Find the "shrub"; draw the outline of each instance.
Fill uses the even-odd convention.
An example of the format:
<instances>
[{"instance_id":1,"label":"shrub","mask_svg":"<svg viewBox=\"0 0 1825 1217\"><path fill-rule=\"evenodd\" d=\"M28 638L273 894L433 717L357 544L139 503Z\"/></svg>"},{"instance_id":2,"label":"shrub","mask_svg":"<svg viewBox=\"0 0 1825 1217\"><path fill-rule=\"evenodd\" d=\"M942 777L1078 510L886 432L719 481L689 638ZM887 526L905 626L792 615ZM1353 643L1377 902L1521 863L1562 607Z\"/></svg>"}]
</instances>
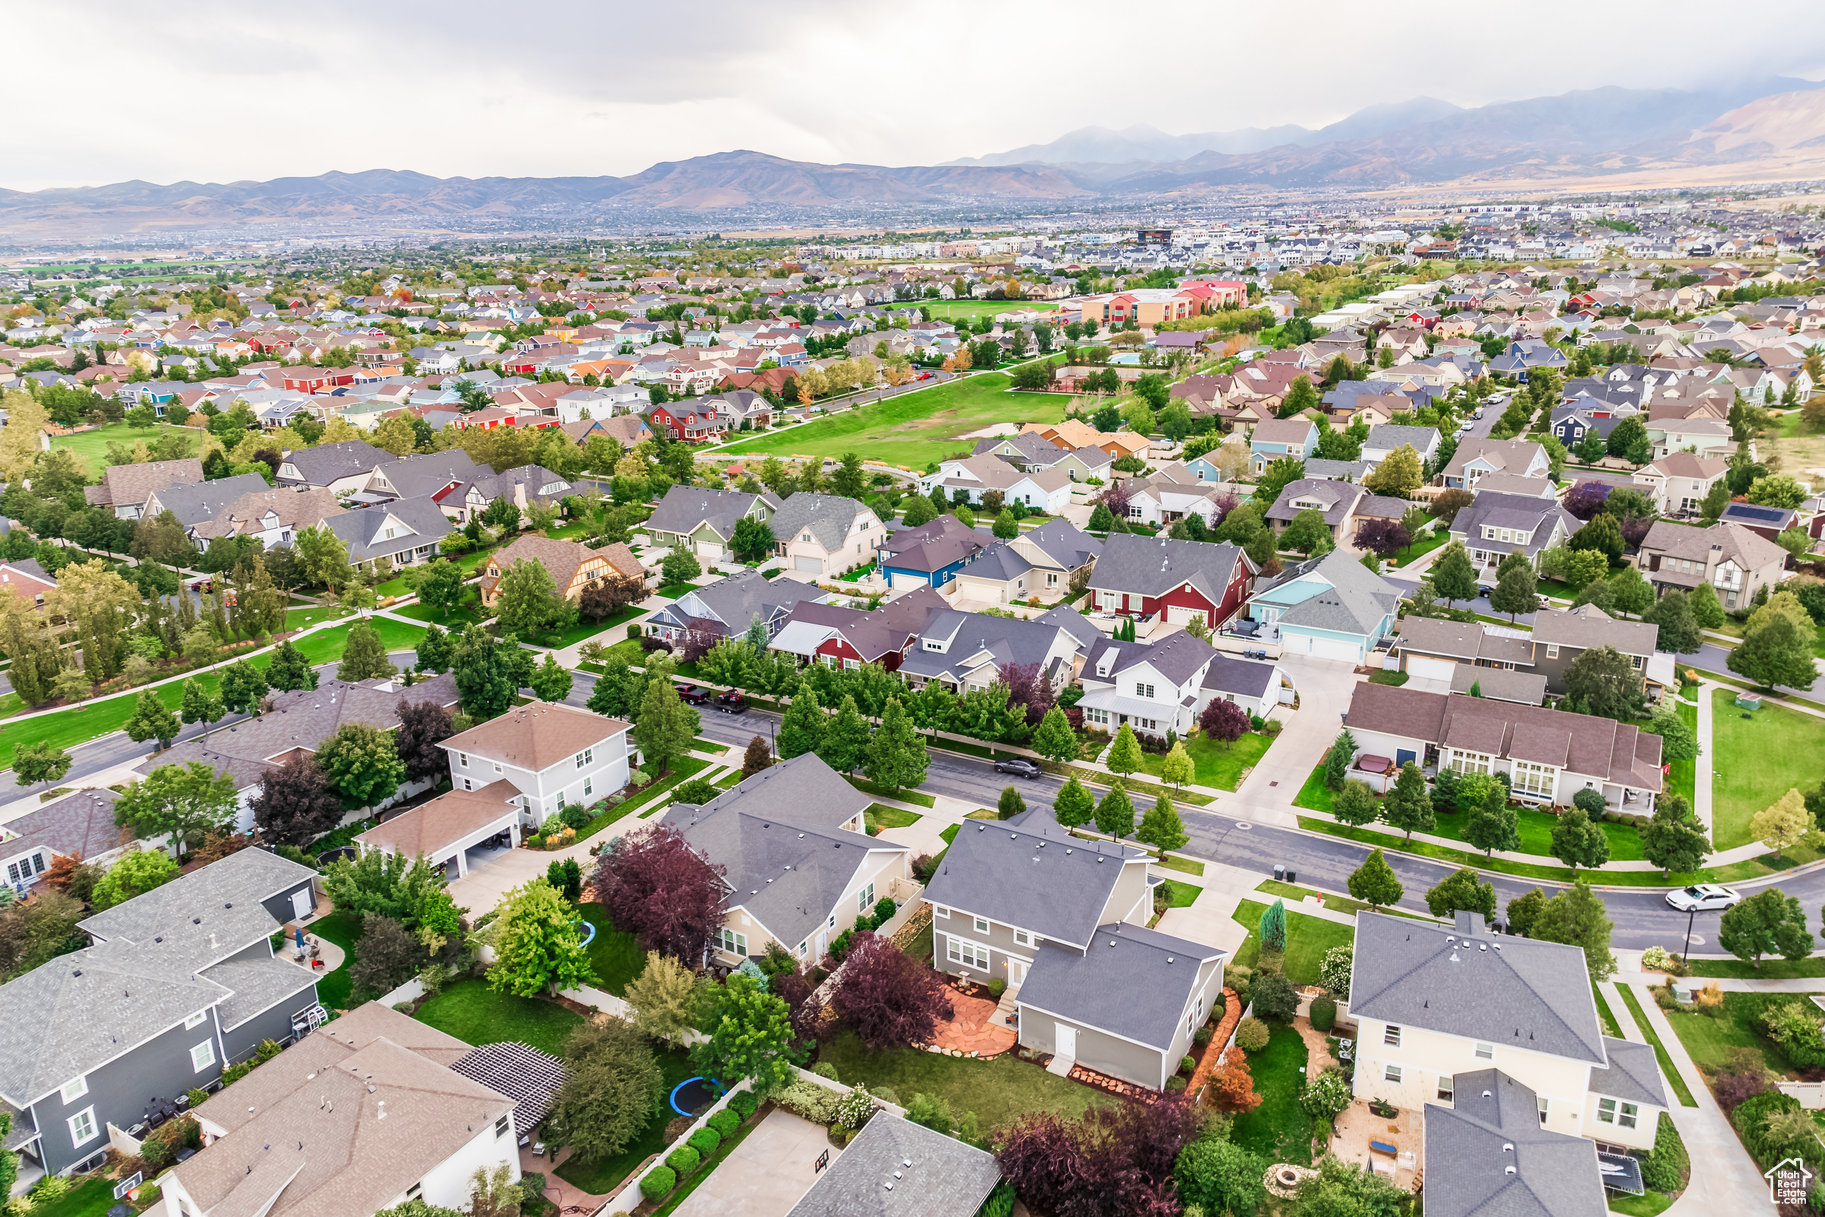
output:
<instances>
[{"instance_id":1,"label":"shrub","mask_svg":"<svg viewBox=\"0 0 1825 1217\"><path fill-rule=\"evenodd\" d=\"M1212 1035L1212 1028L1207 1024L1198 1028L1194 1033L1194 1043L1201 1045L1206 1044L1210 1039Z\"/></svg>"},{"instance_id":2,"label":"shrub","mask_svg":"<svg viewBox=\"0 0 1825 1217\"><path fill-rule=\"evenodd\" d=\"M836 1082L841 1080L834 1065L827 1061L820 1061L811 1069L814 1074Z\"/></svg>"},{"instance_id":3,"label":"shrub","mask_svg":"<svg viewBox=\"0 0 1825 1217\"><path fill-rule=\"evenodd\" d=\"M713 1129L721 1136L726 1139L738 1128L741 1122L741 1118L739 1114L725 1108L711 1116L707 1122L708 1126Z\"/></svg>"},{"instance_id":4,"label":"shrub","mask_svg":"<svg viewBox=\"0 0 1825 1217\"><path fill-rule=\"evenodd\" d=\"M1244 1051L1251 1054L1265 1048L1271 1038L1269 1028L1258 1017L1246 1017L1239 1023L1235 1035L1235 1044Z\"/></svg>"},{"instance_id":5,"label":"shrub","mask_svg":"<svg viewBox=\"0 0 1825 1217\"><path fill-rule=\"evenodd\" d=\"M1188 1075L1192 1074L1195 1070L1197 1062L1195 1057L1187 1055L1181 1058L1178 1072Z\"/></svg>"},{"instance_id":6,"label":"shrub","mask_svg":"<svg viewBox=\"0 0 1825 1217\"><path fill-rule=\"evenodd\" d=\"M874 904L873 915L877 926L885 924L898 912L898 905L891 897L883 897Z\"/></svg>"},{"instance_id":7,"label":"shrub","mask_svg":"<svg viewBox=\"0 0 1825 1217\"><path fill-rule=\"evenodd\" d=\"M822 1086L802 1080L791 1084L776 1098L779 1105L809 1121L827 1126L833 1122L838 1095Z\"/></svg>"},{"instance_id":8,"label":"shrub","mask_svg":"<svg viewBox=\"0 0 1825 1217\"><path fill-rule=\"evenodd\" d=\"M1251 987L1251 999L1256 1016L1261 1019L1283 1023L1290 1023L1296 1015L1298 1000L1297 993L1289 980L1280 972L1265 972L1255 979Z\"/></svg>"},{"instance_id":9,"label":"shrub","mask_svg":"<svg viewBox=\"0 0 1825 1217\"><path fill-rule=\"evenodd\" d=\"M706 1156L715 1151L720 1145L723 1139L721 1134L710 1128L706 1127L700 1129L689 1137L687 1143L701 1154Z\"/></svg>"},{"instance_id":10,"label":"shrub","mask_svg":"<svg viewBox=\"0 0 1825 1217\"><path fill-rule=\"evenodd\" d=\"M73 1179L63 1175L45 1175L30 1189L30 1196L34 1205L48 1204L61 1199L69 1193L75 1185Z\"/></svg>"},{"instance_id":11,"label":"shrub","mask_svg":"<svg viewBox=\"0 0 1825 1217\"><path fill-rule=\"evenodd\" d=\"M1353 960L1353 947L1345 945L1331 948L1325 954L1321 962L1320 973L1320 984L1335 998L1347 1000L1349 996L1350 978Z\"/></svg>"},{"instance_id":12,"label":"shrub","mask_svg":"<svg viewBox=\"0 0 1825 1217\"><path fill-rule=\"evenodd\" d=\"M743 1090L733 1095L729 1102L729 1110L733 1110L744 1120L754 1114L759 1105L759 1100L751 1090Z\"/></svg>"},{"instance_id":13,"label":"shrub","mask_svg":"<svg viewBox=\"0 0 1825 1217\"><path fill-rule=\"evenodd\" d=\"M651 1169L642 1179L640 1185L641 1194L646 1201L656 1203L670 1193L676 1185L677 1175L670 1167L662 1165Z\"/></svg>"},{"instance_id":14,"label":"shrub","mask_svg":"<svg viewBox=\"0 0 1825 1217\"><path fill-rule=\"evenodd\" d=\"M695 1171L701 1164L702 1159L698 1151L687 1145L672 1151L665 1159L666 1166L673 1171L678 1178L686 1177Z\"/></svg>"},{"instance_id":15,"label":"shrub","mask_svg":"<svg viewBox=\"0 0 1825 1217\"><path fill-rule=\"evenodd\" d=\"M526 838L524 843L528 849L544 849L544 837L538 834L535 834Z\"/></svg>"},{"instance_id":16,"label":"shrub","mask_svg":"<svg viewBox=\"0 0 1825 1217\"><path fill-rule=\"evenodd\" d=\"M1312 1027L1319 1032L1329 1032L1335 1025L1337 1007L1335 999L1328 994L1320 994L1312 1000L1309 1015Z\"/></svg>"},{"instance_id":17,"label":"shrub","mask_svg":"<svg viewBox=\"0 0 1825 1217\"><path fill-rule=\"evenodd\" d=\"M994 999L999 1001L1005 991L1006 985L1005 979L997 977L986 982L986 987Z\"/></svg>"},{"instance_id":18,"label":"shrub","mask_svg":"<svg viewBox=\"0 0 1825 1217\"><path fill-rule=\"evenodd\" d=\"M1656 945L1648 948L1643 951L1641 963L1644 970L1669 971L1673 970L1673 956L1663 947Z\"/></svg>"},{"instance_id":19,"label":"shrub","mask_svg":"<svg viewBox=\"0 0 1825 1217\"><path fill-rule=\"evenodd\" d=\"M1693 997L1695 1010L1700 1013L1714 1016L1721 1011L1724 999L1722 991L1716 982L1711 982L1694 991Z\"/></svg>"},{"instance_id":20,"label":"shrub","mask_svg":"<svg viewBox=\"0 0 1825 1217\"><path fill-rule=\"evenodd\" d=\"M910 867L915 879L922 883L928 883L936 872L939 863L937 858L930 854L921 854L911 860Z\"/></svg>"},{"instance_id":21,"label":"shrub","mask_svg":"<svg viewBox=\"0 0 1825 1217\"><path fill-rule=\"evenodd\" d=\"M581 804L565 804L560 813L560 817L565 825L573 829L580 830L587 826L591 818L587 810Z\"/></svg>"},{"instance_id":22,"label":"shrub","mask_svg":"<svg viewBox=\"0 0 1825 1217\"><path fill-rule=\"evenodd\" d=\"M1712 1088L1717 1101L1726 1113L1732 1112L1738 1106L1757 1095L1771 1091L1774 1087L1765 1070L1758 1065L1753 1070L1720 1072L1713 1081Z\"/></svg>"},{"instance_id":23,"label":"shrub","mask_svg":"<svg viewBox=\"0 0 1825 1217\"><path fill-rule=\"evenodd\" d=\"M1667 1194L1676 1194L1683 1188L1690 1171L1689 1155L1670 1117L1664 1112L1660 1114L1654 1146L1642 1159L1641 1166L1643 1181L1650 1189Z\"/></svg>"},{"instance_id":24,"label":"shrub","mask_svg":"<svg viewBox=\"0 0 1825 1217\"><path fill-rule=\"evenodd\" d=\"M912 1122L946 1135L951 1133L955 1125L947 1100L941 1097L922 1092L913 1095L905 1105L906 1118Z\"/></svg>"},{"instance_id":25,"label":"shrub","mask_svg":"<svg viewBox=\"0 0 1825 1217\"><path fill-rule=\"evenodd\" d=\"M1184 1091L1188 1084L1187 1078L1182 1075L1175 1074L1168 1079L1166 1085L1167 1091L1175 1093Z\"/></svg>"},{"instance_id":26,"label":"shrub","mask_svg":"<svg viewBox=\"0 0 1825 1217\"><path fill-rule=\"evenodd\" d=\"M847 1094L839 1097L835 1107L833 1127L843 1130L856 1130L865 1124L876 1108L874 1099L864 1087L857 1086Z\"/></svg>"}]
</instances>

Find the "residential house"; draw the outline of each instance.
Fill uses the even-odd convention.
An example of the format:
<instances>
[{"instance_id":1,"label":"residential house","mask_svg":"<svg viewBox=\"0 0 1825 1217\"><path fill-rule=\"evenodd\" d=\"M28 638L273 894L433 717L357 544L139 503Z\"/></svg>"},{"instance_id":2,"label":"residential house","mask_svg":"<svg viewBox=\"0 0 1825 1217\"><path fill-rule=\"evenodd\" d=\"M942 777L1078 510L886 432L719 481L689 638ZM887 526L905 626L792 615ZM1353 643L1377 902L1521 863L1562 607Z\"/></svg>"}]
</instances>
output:
<instances>
[{"instance_id":1,"label":"residential house","mask_svg":"<svg viewBox=\"0 0 1825 1217\"><path fill-rule=\"evenodd\" d=\"M285 454L276 473L276 481L282 485L303 485L327 488L338 495L351 494L362 490L376 469L396 459L391 453L359 439L294 450Z\"/></svg>"},{"instance_id":2,"label":"residential house","mask_svg":"<svg viewBox=\"0 0 1825 1217\"><path fill-rule=\"evenodd\" d=\"M781 506L781 501L770 493L752 493L675 485L669 488L646 522L646 530L656 544L686 548L702 559L716 562L733 558L731 546L736 524L744 517L767 522Z\"/></svg>"},{"instance_id":3,"label":"residential house","mask_svg":"<svg viewBox=\"0 0 1825 1217\"><path fill-rule=\"evenodd\" d=\"M1289 566L1248 598L1250 618L1279 641L1283 655L1300 654L1364 665L1392 631L1401 595L1400 589L1341 550Z\"/></svg>"},{"instance_id":4,"label":"residential house","mask_svg":"<svg viewBox=\"0 0 1825 1217\"><path fill-rule=\"evenodd\" d=\"M929 586L920 586L872 611L816 601L804 601L793 608L768 647L789 653L804 662L851 669L874 663L891 672L898 669L905 654L936 614L951 611L943 598Z\"/></svg>"},{"instance_id":5,"label":"residential house","mask_svg":"<svg viewBox=\"0 0 1825 1217\"><path fill-rule=\"evenodd\" d=\"M1480 490L1471 504L1459 510L1449 529L1450 539L1463 544L1480 577L1492 578L1502 559L1519 550L1538 568L1540 556L1546 549L1562 545L1583 524L1558 504L1556 499Z\"/></svg>"},{"instance_id":6,"label":"residential house","mask_svg":"<svg viewBox=\"0 0 1825 1217\"><path fill-rule=\"evenodd\" d=\"M1649 496L1657 512L1665 514L1696 515L1709 491L1728 473L1728 462L1723 458L1702 456L1695 453L1673 452L1635 471L1632 477L1633 484Z\"/></svg>"},{"instance_id":7,"label":"residential house","mask_svg":"<svg viewBox=\"0 0 1825 1217\"><path fill-rule=\"evenodd\" d=\"M1725 457L1737 449L1730 424L1722 419L1706 417L1659 417L1650 419L1647 425L1648 438L1654 458L1658 459L1671 453L1689 451L1705 456Z\"/></svg>"},{"instance_id":8,"label":"residential house","mask_svg":"<svg viewBox=\"0 0 1825 1217\"><path fill-rule=\"evenodd\" d=\"M1508 773L1515 798L1552 805L1568 805L1576 792L1589 788L1602 794L1608 807L1636 814L1650 814L1663 784L1660 737L1614 720L1497 700L1361 682L1356 685L1342 724L1354 733L1361 753L1391 759L1396 766L1413 759L1425 767L1444 767L1460 773Z\"/></svg>"},{"instance_id":9,"label":"residential house","mask_svg":"<svg viewBox=\"0 0 1825 1217\"><path fill-rule=\"evenodd\" d=\"M423 564L436 558L442 542L455 529L436 501L426 496L394 501L361 510L344 512L324 519L324 526L345 542L350 562L360 569L375 570L382 559L397 567Z\"/></svg>"},{"instance_id":10,"label":"residential house","mask_svg":"<svg viewBox=\"0 0 1825 1217\"><path fill-rule=\"evenodd\" d=\"M643 588L649 575L624 542L597 549L572 541L554 539L536 534L522 534L506 546L490 555L483 567L479 586L483 605L494 607L501 578L519 562L528 561L542 565L551 573L559 593L572 602L579 601L583 591L602 580L624 577L637 579Z\"/></svg>"},{"instance_id":11,"label":"residential house","mask_svg":"<svg viewBox=\"0 0 1825 1217\"><path fill-rule=\"evenodd\" d=\"M1304 460L1316 453L1319 433L1315 423L1310 419L1302 416L1288 419L1269 419L1258 423L1250 435L1251 467L1257 477L1274 461L1288 457Z\"/></svg>"},{"instance_id":12,"label":"residential house","mask_svg":"<svg viewBox=\"0 0 1825 1217\"><path fill-rule=\"evenodd\" d=\"M1368 494L1362 486L1344 481L1306 478L1288 482L1263 517L1278 537L1304 511L1316 511L1322 515L1326 529L1334 542L1348 543L1355 533L1355 509Z\"/></svg>"},{"instance_id":13,"label":"residential house","mask_svg":"<svg viewBox=\"0 0 1825 1217\"><path fill-rule=\"evenodd\" d=\"M57 580L45 570L35 558L0 561L0 587L8 588L22 602L35 609L42 609L46 595L58 587Z\"/></svg>"},{"instance_id":14,"label":"residential house","mask_svg":"<svg viewBox=\"0 0 1825 1217\"><path fill-rule=\"evenodd\" d=\"M1160 616L1170 625L1183 625L1200 616L1213 630L1223 625L1240 608L1257 569L1254 563L1234 544L1174 540L1167 537L1150 538L1130 533L1115 533L1106 540L1090 576L1091 606L1102 612L1149 618Z\"/></svg>"},{"instance_id":15,"label":"residential house","mask_svg":"<svg viewBox=\"0 0 1825 1217\"><path fill-rule=\"evenodd\" d=\"M209 481L193 483L174 483L150 492L145 504L144 515L155 519L167 511L171 512L194 541L199 526L210 526L219 518L227 518L229 507L250 495L266 492L269 486L259 473L247 473Z\"/></svg>"},{"instance_id":16,"label":"residential house","mask_svg":"<svg viewBox=\"0 0 1825 1217\"><path fill-rule=\"evenodd\" d=\"M1152 525L1169 524L1190 515L1197 515L1209 527L1214 527L1237 501L1235 489L1203 478L1201 469L1196 471L1185 465L1174 462L1158 466L1150 476L1126 479L1125 487L1128 492L1127 518Z\"/></svg>"},{"instance_id":17,"label":"residential house","mask_svg":"<svg viewBox=\"0 0 1825 1217\"><path fill-rule=\"evenodd\" d=\"M1654 522L1640 545L1635 561L1658 594L1673 589L1689 591L1702 584L1711 584L1726 611L1748 606L1763 586L1771 588L1781 581L1788 556L1786 550L1740 525L1719 523L1703 529L1663 520Z\"/></svg>"},{"instance_id":18,"label":"residential house","mask_svg":"<svg viewBox=\"0 0 1825 1217\"><path fill-rule=\"evenodd\" d=\"M786 499L767 521L775 536L776 555L784 560L785 568L797 575L813 579L831 579L857 567L870 564L885 529L874 510L850 497L799 492Z\"/></svg>"},{"instance_id":19,"label":"residential house","mask_svg":"<svg viewBox=\"0 0 1825 1217\"><path fill-rule=\"evenodd\" d=\"M879 1108L840 1154L816 1175L814 1183L785 1217L975 1217L1002 1176L993 1156L986 1151Z\"/></svg>"},{"instance_id":20,"label":"residential house","mask_svg":"<svg viewBox=\"0 0 1825 1217\"><path fill-rule=\"evenodd\" d=\"M1059 446L1074 450L1092 446L1103 451L1113 458L1144 455L1151 442L1145 437L1126 431L1111 433L1101 432L1080 420L1068 419L1055 423L1030 423L1022 426L1022 433L1033 433Z\"/></svg>"},{"instance_id":21,"label":"residential house","mask_svg":"<svg viewBox=\"0 0 1825 1217\"><path fill-rule=\"evenodd\" d=\"M1163 739L1169 732L1188 735L1206 704L1215 699L1234 701L1251 714L1265 716L1278 702L1282 681L1277 665L1238 659L1221 653L1188 632L1179 631L1158 642L1118 641L1098 636L1088 648L1079 680L1085 691L1079 702L1086 724L1113 733L1125 724L1138 733Z\"/></svg>"},{"instance_id":22,"label":"residential house","mask_svg":"<svg viewBox=\"0 0 1825 1217\"><path fill-rule=\"evenodd\" d=\"M1375 465L1387 456L1403 447L1412 447L1419 457L1423 466L1435 457L1441 442L1440 433L1436 427L1385 424L1371 427L1361 447L1361 459Z\"/></svg>"},{"instance_id":23,"label":"residential house","mask_svg":"<svg viewBox=\"0 0 1825 1217\"><path fill-rule=\"evenodd\" d=\"M103 470L101 484L83 488L88 504L110 508L119 519L137 519L142 514L146 501L155 491L181 483L199 483L204 479L199 458L184 459L109 466Z\"/></svg>"},{"instance_id":24,"label":"residential house","mask_svg":"<svg viewBox=\"0 0 1825 1217\"><path fill-rule=\"evenodd\" d=\"M1103 542L1060 517L989 547L955 574L958 600L1000 606L1037 599L1046 602L1061 600L1070 591L1076 578L1086 575L1101 553Z\"/></svg>"},{"instance_id":25,"label":"residential house","mask_svg":"<svg viewBox=\"0 0 1825 1217\"><path fill-rule=\"evenodd\" d=\"M1480 437L1465 437L1434 483L1452 489L1474 489L1484 476L1494 473L1504 473L1533 478L1547 477L1550 471L1550 461L1542 445L1528 440L1502 440Z\"/></svg>"},{"instance_id":26,"label":"residential house","mask_svg":"<svg viewBox=\"0 0 1825 1217\"><path fill-rule=\"evenodd\" d=\"M944 588L971 561L995 540L966 525L953 514L945 513L917 527L900 528L885 535L877 545L876 558L882 576L893 591L917 587Z\"/></svg>"},{"instance_id":27,"label":"residential house","mask_svg":"<svg viewBox=\"0 0 1825 1217\"><path fill-rule=\"evenodd\" d=\"M1050 468L1071 450L1051 442L1034 431L1008 436L992 437L979 440L971 456L994 455L1023 470Z\"/></svg>"},{"instance_id":28,"label":"residential house","mask_svg":"<svg viewBox=\"0 0 1825 1217\"><path fill-rule=\"evenodd\" d=\"M1031 827L970 821L957 836L922 895L932 912L933 966L968 980L1005 983L1004 1004L1012 1004L1021 1046L1050 1055L1067 1070L1075 1065L1149 1089L1163 1089L1221 991L1224 951L1145 928L1152 914L1154 879L1147 853L1115 842L1085 841L1050 823Z\"/></svg>"},{"instance_id":29,"label":"residential house","mask_svg":"<svg viewBox=\"0 0 1825 1217\"><path fill-rule=\"evenodd\" d=\"M518 1044L512 1070L493 1068L503 1045L476 1047L378 1002L369 1002L301 1039L276 1066L258 1069L192 1111L206 1146L162 1176L163 1196L151 1217L194 1217L198 1214L249 1213L269 1217L313 1217L386 1211L414 1201L445 1210L467 1208L476 1175L505 1168L508 1181L520 1178L518 1141L534 1130L562 1073L562 1062ZM519 1100L497 1088L518 1085L536 1087L540 1097Z\"/></svg>"},{"instance_id":30,"label":"residential house","mask_svg":"<svg viewBox=\"0 0 1825 1217\"><path fill-rule=\"evenodd\" d=\"M764 955L775 942L804 964L814 963L825 956L832 940L883 899L901 893L909 876L907 847L867 835L865 812L871 801L812 752L774 764L700 806L673 804L660 822L679 831L690 846L724 871L724 920L712 957L727 967Z\"/></svg>"},{"instance_id":31,"label":"residential house","mask_svg":"<svg viewBox=\"0 0 1825 1217\"><path fill-rule=\"evenodd\" d=\"M1777 542L1781 532L1797 528L1805 531L1809 522L1797 509L1735 501L1728 503L1718 518L1718 523L1738 525L1766 540Z\"/></svg>"},{"instance_id":32,"label":"residential house","mask_svg":"<svg viewBox=\"0 0 1825 1217\"><path fill-rule=\"evenodd\" d=\"M920 492L929 495L933 489L941 489L954 500L960 493L968 503L980 506L986 493L1000 494L1002 502L1016 502L1049 514L1058 514L1069 504L1073 482L1065 472L1054 467L1026 471L998 456L980 455L942 461L936 471L919 479Z\"/></svg>"},{"instance_id":33,"label":"residential house","mask_svg":"<svg viewBox=\"0 0 1825 1217\"><path fill-rule=\"evenodd\" d=\"M1631 1178L1638 1181L1641 1168L1638 1159L1622 1153L1604 1154L1595 1141L1543 1127L1541 1117L1551 1101L1500 1070L1487 1069L1455 1074L1436 1091L1451 1103L1428 1102L1422 1111L1421 1134L1430 1162L1423 1188L1427 1211L1447 1217L1474 1217L1518 1202L1542 1217L1607 1217L1610 1187L1628 1191ZM1653 1055L1650 1046L1615 1040L1628 1048L1618 1050L1618 1057ZM1618 1101L1639 1113L1639 1103L1609 1099L1607 1110L1616 1123Z\"/></svg>"},{"instance_id":34,"label":"residential house","mask_svg":"<svg viewBox=\"0 0 1825 1217\"><path fill-rule=\"evenodd\" d=\"M119 827L114 818L115 791L91 788L80 790L24 812L0 825L0 877L21 899L43 878L56 858L63 857L79 861L106 862L134 845L132 834Z\"/></svg>"},{"instance_id":35,"label":"residential house","mask_svg":"<svg viewBox=\"0 0 1825 1217\"><path fill-rule=\"evenodd\" d=\"M200 546L206 547L212 539L250 537L258 539L265 548L293 544L299 531L318 526L345 512L334 493L324 488L310 487L267 487L258 475L252 475L256 488L228 501L187 527L187 534ZM171 491L160 492L169 496Z\"/></svg>"},{"instance_id":36,"label":"residential house","mask_svg":"<svg viewBox=\"0 0 1825 1217\"><path fill-rule=\"evenodd\" d=\"M644 623L647 633L675 643L687 633L700 630L720 637L741 636L756 619L766 627L769 638L776 634L793 607L804 601L821 599L825 594L814 585L784 575L770 581L758 571L748 569L704 586L695 587L650 615Z\"/></svg>"},{"instance_id":37,"label":"residential house","mask_svg":"<svg viewBox=\"0 0 1825 1217\"><path fill-rule=\"evenodd\" d=\"M22 1176L66 1173L98 1166L118 1136L143 1137L151 1109L196 1089L215 1090L225 1067L247 1060L266 1039L282 1043L324 1020L310 969L274 956L272 942L286 925L309 918L315 907L313 869L249 847L81 921L88 943L0 986L0 1096L15 1114L7 1145L22 1155Z\"/></svg>"},{"instance_id":38,"label":"residential house","mask_svg":"<svg viewBox=\"0 0 1825 1217\"><path fill-rule=\"evenodd\" d=\"M1539 706L1546 692L1565 693L1564 670L1590 648L1608 645L1627 657L1652 688L1661 686L1674 675L1672 657L1656 653L1657 628L1651 623L1615 619L1592 604L1569 609L1546 608L1536 612L1532 630L1491 624L1409 616L1402 621L1394 650L1402 669L1415 678L1451 682L1453 689L1489 679L1504 681L1503 672L1534 678L1538 693L1523 699ZM1521 689L1533 686L1504 683L1504 687ZM1481 691L1493 696L1487 683Z\"/></svg>"},{"instance_id":39,"label":"residential house","mask_svg":"<svg viewBox=\"0 0 1825 1217\"><path fill-rule=\"evenodd\" d=\"M1076 677L1083 652L1101 633L1074 609L1062 606L1030 620L951 610L931 615L915 642L903 655L897 672L915 690L932 680L957 693L987 687L1003 679L1011 666L1031 667L1055 689L1061 689Z\"/></svg>"}]
</instances>

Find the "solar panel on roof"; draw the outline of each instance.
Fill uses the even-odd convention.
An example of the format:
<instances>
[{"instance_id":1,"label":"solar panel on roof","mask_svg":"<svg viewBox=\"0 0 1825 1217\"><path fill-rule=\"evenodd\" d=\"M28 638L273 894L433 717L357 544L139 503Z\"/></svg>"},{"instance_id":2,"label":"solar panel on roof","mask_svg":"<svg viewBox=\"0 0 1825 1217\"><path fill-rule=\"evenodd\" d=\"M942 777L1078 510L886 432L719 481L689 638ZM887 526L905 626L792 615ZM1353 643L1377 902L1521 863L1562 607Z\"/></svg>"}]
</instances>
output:
<instances>
[{"instance_id":1,"label":"solar panel on roof","mask_svg":"<svg viewBox=\"0 0 1825 1217\"><path fill-rule=\"evenodd\" d=\"M1788 516L1788 510L1776 507L1748 504L1732 504L1725 512L1726 517L1743 518L1773 524L1783 521Z\"/></svg>"}]
</instances>

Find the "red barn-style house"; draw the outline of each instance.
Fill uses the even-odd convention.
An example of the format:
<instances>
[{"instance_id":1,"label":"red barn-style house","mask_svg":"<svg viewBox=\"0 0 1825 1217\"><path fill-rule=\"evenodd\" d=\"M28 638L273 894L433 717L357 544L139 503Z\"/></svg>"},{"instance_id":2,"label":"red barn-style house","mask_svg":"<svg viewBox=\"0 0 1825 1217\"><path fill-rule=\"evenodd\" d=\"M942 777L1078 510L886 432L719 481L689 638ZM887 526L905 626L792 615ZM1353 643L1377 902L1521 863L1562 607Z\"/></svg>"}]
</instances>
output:
<instances>
[{"instance_id":1,"label":"red barn-style house","mask_svg":"<svg viewBox=\"0 0 1825 1217\"><path fill-rule=\"evenodd\" d=\"M920 587L873 612L808 601L799 603L787 617L769 649L788 651L806 663L821 663L831 667L850 669L876 662L889 672L897 671L907 651L934 616L950 606L930 587Z\"/></svg>"},{"instance_id":2,"label":"red barn-style house","mask_svg":"<svg viewBox=\"0 0 1825 1217\"><path fill-rule=\"evenodd\" d=\"M654 406L647 416L648 425L656 428L663 424L674 440L695 443L719 438L727 432L729 420L716 406L707 402L700 405L688 400Z\"/></svg>"},{"instance_id":3,"label":"red barn-style house","mask_svg":"<svg viewBox=\"0 0 1825 1217\"><path fill-rule=\"evenodd\" d=\"M286 370L282 375L282 387L286 390L308 394L317 394L331 388L346 386L355 382L357 372L351 368L298 367Z\"/></svg>"},{"instance_id":4,"label":"red barn-style house","mask_svg":"<svg viewBox=\"0 0 1825 1217\"><path fill-rule=\"evenodd\" d=\"M1106 540L1089 579L1092 608L1139 618L1163 615L1168 624L1184 625L1200 616L1214 630L1231 618L1240 608L1259 569L1240 549L1229 543L1213 543L1116 533Z\"/></svg>"}]
</instances>

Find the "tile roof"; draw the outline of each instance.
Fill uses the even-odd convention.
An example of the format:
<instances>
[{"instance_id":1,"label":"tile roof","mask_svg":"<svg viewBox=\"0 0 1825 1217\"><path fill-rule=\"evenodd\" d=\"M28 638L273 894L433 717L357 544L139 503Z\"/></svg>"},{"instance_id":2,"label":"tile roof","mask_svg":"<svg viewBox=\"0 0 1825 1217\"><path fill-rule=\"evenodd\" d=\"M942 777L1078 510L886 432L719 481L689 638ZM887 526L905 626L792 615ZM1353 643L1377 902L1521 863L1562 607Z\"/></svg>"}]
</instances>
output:
<instances>
[{"instance_id":1,"label":"tile roof","mask_svg":"<svg viewBox=\"0 0 1825 1217\"><path fill-rule=\"evenodd\" d=\"M567 760L583 750L631 730L627 722L563 704L537 701L513 709L441 742L440 746L450 752L463 752L537 773Z\"/></svg>"}]
</instances>

